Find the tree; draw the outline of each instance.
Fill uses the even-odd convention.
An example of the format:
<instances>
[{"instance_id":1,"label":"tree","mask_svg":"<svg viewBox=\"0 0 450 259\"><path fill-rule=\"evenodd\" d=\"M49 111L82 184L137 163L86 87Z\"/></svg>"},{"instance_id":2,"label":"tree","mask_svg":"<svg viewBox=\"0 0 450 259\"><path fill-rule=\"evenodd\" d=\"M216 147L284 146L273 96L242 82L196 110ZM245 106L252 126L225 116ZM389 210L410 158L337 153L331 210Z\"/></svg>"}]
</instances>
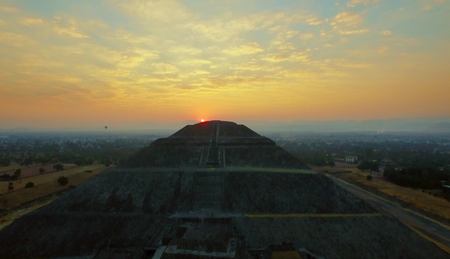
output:
<instances>
[{"instance_id":1,"label":"tree","mask_svg":"<svg viewBox=\"0 0 450 259\"><path fill-rule=\"evenodd\" d=\"M16 179L19 178L20 178L21 173L21 169L17 169L14 173L14 175Z\"/></svg>"},{"instance_id":2,"label":"tree","mask_svg":"<svg viewBox=\"0 0 450 259\"><path fill-rule=\"evenodd\" d=\"M368 174L370 175L367 175L367 180L370 180L368 181L372 180L372 175Z\"/></svg>"},{"instance_id":3,"label":"tree","mask_svg":"<svg viewBox=\"0 0 450 259\"><path fill-rule=\"evenodd\" d=\"M42 174L46 171L45 170L42 166L40 169L39 167L39 173Z\"/></svg>"},{"instance_id":4,"label":"tree","mask_svg":"<svg viewBox=\"0 0 450 259\"><path fill-rule=\"evenodd\" d=\"M4 180L9 179L12 177L8 174L4 173L3 173L4 174L0 176L0 179L6 179Z\"/></svg>"},{"instance_id":5,"label":"tree","mask_svg":"<svg viewBox=\"0 0 450 259\"><path fill-rule=\"evenodd\" d=\"M63 165L59 163L60 164L57 164L53 165L53 169L57 171L65 170L64 169L64 165Z\"/></svg>"},{"instance_id":6,"label":"tree","mask_svg":"<svg viewBox=\"0 0 450 259\"><path fill-rule=\"evenodd\" d=\"M368 149L367 147L365 151L366 159L370 159L374 154L374 150L373 149L369 147Z\"/></svg>"},{"instance_id":7,"label":"tree","mask_svg":"<svg viewBox=\"0 0 450 259\"><path fill-rule=\"evenodd\" d=\"M30 188L34 187L34 183L32 182L28 182L25 186L25 188Z\"/></svg>"},{"instance_id":8,"label":"tree","mask_svg":"<svg viewBox=\"0 0 450 259\"><path fill-rule=\"evenodd\" d=\"M10 164L10 159L5 157L6 158L0 158L0 165L3 166L9 166Z\"/></svg>"},{"instance_id":9,"label":"tree","mask_svg":"<svg viewBox=\"0 0 450 259\"><path fill-rule=\"evenodd\" d=\"M14 189L13 182L9 182L8 189L9 190L13 190Z\"/></svg>"},{"instance_id":10,"label":"tree","mask_svg":"<svg viewBox=\"0 0 450 259\"><path fill-rule=\"evenodd\" d=\"M376 162L372 162L369 167L369 168L371 171L375 171L378 172L379 170L379 164Z\"/></svg>"},{"instance_id":11,"label":"tree","mask_svg":"<svg viewBox=\"0 0 450 259\"><path fill-rule=\"evenodd\" d=\"M334 167L335 167L335 161L334 160L330 160L328 163L329 166Z\"/></svg>"},{"instance_id":12,"label":"tree","mask_svg":"<svg viewBox=\"0 0 450 259\"><path fill-rule=\"evenodd\" d=\"M370 169L370 162L368 160L364 160L356 167L362 171Z\"/></svg>"},{"instance_id":13,"label":"tree","mask_svg":"<svg viewBox=\"0 0 450 259\"><path fill-rule=\"evenodd\" d=\"M362 171L367 170L378 171L379 169L379 164L377 162L373 162L368 160L364 160L356 167Z\"/></svg>"},{"instance_id":14,"label":"tree","mask_svg":"<svg viewBox=\"0 0 450 259\"><path fill-rule=\"evenodd\" d=\"M68 184L68 178L63 176L62 176L57 179L59 180L57 180L60 185L64 186Z\"/></svg>"}]
</instances>

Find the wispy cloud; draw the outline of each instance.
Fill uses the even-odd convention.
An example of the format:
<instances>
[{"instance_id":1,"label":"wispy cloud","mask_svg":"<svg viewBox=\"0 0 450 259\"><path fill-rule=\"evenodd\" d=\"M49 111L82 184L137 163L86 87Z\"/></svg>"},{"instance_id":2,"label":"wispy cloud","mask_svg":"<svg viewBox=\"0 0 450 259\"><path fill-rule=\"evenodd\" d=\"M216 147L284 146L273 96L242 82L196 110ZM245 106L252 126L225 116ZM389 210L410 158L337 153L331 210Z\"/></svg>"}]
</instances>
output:
<instances>
[{"instance_id":1,"label":"wispy cloud","mask_svg":"<svg viewBox=\"0 0 450 259\"><path fill-rule=\"evenodd\" d=\"M234 56L247 55L256 53L264 51L261 47L257 42L251 42L253 43L244 44L237 47L233 47L228 49L224 49L222 52L226 54Z\"/></svg>"},{"instance_id":2,"label":"wispy cloud","mask_svg":"<svg viewBox=\"0 0 450 259\"><path fill-rule=\"evenodd\" d=\"M360 4L368 5L371 4L379 3L379 0L352 0L346 3L348 4L345 4L349 7L354 7Z\"/></svg>"},{"instance_id":3,"label":"wispy cloud","mask_svg":"<svg viewBox=\"0 0 450 259\"><path fill-rule=\"evenodd\" d=\"M341 13L337 14L330 24L332 27L333 25L333 30L340 34L345 35L358 34L362 34L366 33L370 31L370 28L358 28L364 21L364 19L361 14L356 12L350 11L345 11Z\"/></svg>"},{"instance_id":4,"label":"wispy cloud","mask_svg":"<svg viewBox=\"0 0 450 259\"><path fill-rule=\"evenodd\" d=\"M12 13L17 12L20 10L14 7L0 5L0 12Z\"/></svg>"}]
</instances>

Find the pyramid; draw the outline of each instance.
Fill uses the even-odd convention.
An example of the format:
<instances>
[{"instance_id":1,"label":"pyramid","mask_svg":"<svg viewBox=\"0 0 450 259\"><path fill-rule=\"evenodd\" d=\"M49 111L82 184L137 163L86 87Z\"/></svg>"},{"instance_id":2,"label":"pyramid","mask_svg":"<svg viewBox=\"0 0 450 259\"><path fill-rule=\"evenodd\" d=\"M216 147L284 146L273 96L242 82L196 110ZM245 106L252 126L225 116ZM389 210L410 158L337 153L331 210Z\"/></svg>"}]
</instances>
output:
<instances>
[{"instance_id":1,"label":"pyramid","mask_svg":"<svg viewBox=\"0 0 450 259\"><path fill-rule=\"evenodd\" d=\"M122 167L110 169L68 192L47 206L21 217L0 232L0 258L256 258L295 253L298 258L449 258L447 254L392 217L382 214L367 203L338 186L325 175L316 173L271 141L246 127L232 122L212 121L185 127L167 138L157 140L131 157Z\"/></svg>"},{"instance_id":2,"label":"pyramid","mask_svg":"<svg viewBox=\"0 0 450 259\"><path fill-rule=\"evenodd\" d=\"M297 168L310 169L290 154L280 147L276 146L275 142L268 138L260 135L243 125L239 125L233 122L217 121L209 121L205 122L186 126L169 137L156 140L149 147L145 148L129 159L125 166L132 167L192 167L196 168L213 167L264 167L287 168Z\"/></svg>"}]
</instances>

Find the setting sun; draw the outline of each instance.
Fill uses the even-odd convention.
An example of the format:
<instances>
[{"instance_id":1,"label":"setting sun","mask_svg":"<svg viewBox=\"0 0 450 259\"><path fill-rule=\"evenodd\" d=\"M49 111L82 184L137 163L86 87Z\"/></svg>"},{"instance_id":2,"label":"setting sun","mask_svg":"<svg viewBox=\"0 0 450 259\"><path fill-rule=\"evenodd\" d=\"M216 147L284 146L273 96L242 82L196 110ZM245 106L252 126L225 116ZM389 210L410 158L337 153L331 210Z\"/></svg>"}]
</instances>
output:
<instances>
[{"instance_id":1,"label":"setting sun","mask_svg":"<svg viewBox=\"0 0 450 259\"><path fill-rule=\"evenodd\" d=\"M201 119L201 122L205 122L205 120L203 119Z\"/></svg>"}]
</instances>

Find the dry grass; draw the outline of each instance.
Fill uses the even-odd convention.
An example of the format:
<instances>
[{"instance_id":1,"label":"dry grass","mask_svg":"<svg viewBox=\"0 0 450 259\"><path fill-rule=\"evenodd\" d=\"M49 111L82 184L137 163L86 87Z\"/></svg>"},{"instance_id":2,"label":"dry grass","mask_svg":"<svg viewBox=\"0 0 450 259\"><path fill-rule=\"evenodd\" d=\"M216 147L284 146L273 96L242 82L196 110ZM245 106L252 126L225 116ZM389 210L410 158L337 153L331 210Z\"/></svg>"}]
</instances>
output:
<instances>
[{"instance_id":1,"label":"dry grass","mask_svg":"<svg viewBox=\"0 0 450 259\"><path fill-rule=\"evenodd\" d=\"M34 164L26 166L22 166L18 164L14 163L10 164L12 165L6 166L1 166L0 169L0 173L2 173L10 171L17 169L21 169L30 167L37 166L37 164Z\"/></svg>"},{"instance_id":2,"label":"dry grass","mask_svg":"<svg viewBox=\"0 0 450 259\"><path fill-rule=\"evenodd\" d=\"M103 165L97 164L95 165L83 166L52 173L30 177L22 180L21 183L14 182L14 191L8 191L8 182L0 182L0 205L0 209L10 209L19 206L24 203L68 188L70 186L62 186L57 183L57 179L61 176L66 176L69 180L69 185L77 185L98 174L107 168ZM34 187L26 189L24 187L27 182L34 182ZM84 172L91 169L92 173Z\"/></svg>"},{"instance_id":3,"label":"dry grass","mask_svg":"<svg viewBox=\"0 0 450 259\"><path fill-rule=\"evenodd\" d=\"M56 195L54 196L49 198L43 201L37 202L24 209L13 211L4 216L0 217L0 231L5 227L9 225L16 219L24 215L42 207L54 201L57 197Z\"/></svg>"},{"instance_id":4,"label":"dry grass","mask_svg":"<svg viewBox=\"0 0 450 259\"><path fill-rule=\"evenodd\" d=\"M357 181L367 186L372 187L380 191L404 201L424 210L443 217L450 219L450 202L443 198L433 196L421 191L396 185L380 177L374 176L371 181L367 180L366 178L369 172L362 172L356 168L343 168L321 167L316 167L315 170L326 171L331 173L338 172L347 171L349 172L340 174L340 177Z\"/></svg>"},{"instance_id":5,"label":"dry grass","mask_svg":"<svg viewBox=\"0 0 450 259\"><path fill-rule=\"evenodd\" d=\"M0 174L1 174L12 171L17 169L21 169L32 168L36 167L37 169L41 167L40 164L31 164L26 166L15 163L10 164L12 165L6 166L1 166L0 169Z\"/></svg>"},{"instance_id":6,"label":"dry grass","mask_svg":"<svg viewBox=\"0 0 450 259\"><path fill-rule=\"evenodd\" d=\"M296 251L273 251L272 254L271 258L274 259L300 259L302 258L298 252Z\"/></svg>"}]
</instances>

